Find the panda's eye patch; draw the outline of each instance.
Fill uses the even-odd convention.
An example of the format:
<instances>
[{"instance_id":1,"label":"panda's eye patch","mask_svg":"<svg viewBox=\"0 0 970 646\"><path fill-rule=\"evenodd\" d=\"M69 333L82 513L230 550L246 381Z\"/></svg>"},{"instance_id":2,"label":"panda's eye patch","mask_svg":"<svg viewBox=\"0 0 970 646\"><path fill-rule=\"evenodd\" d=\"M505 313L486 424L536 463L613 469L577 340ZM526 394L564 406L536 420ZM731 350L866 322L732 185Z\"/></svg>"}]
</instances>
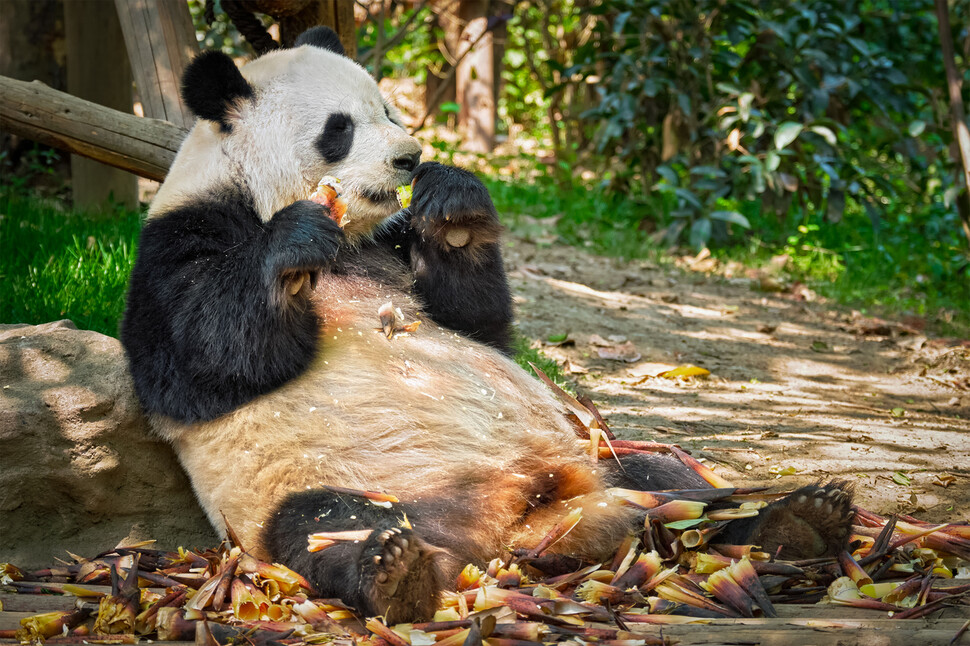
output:
<instances>
[{"instance_id":1,"label":"panda's eye patch","mask_svg":"<svg viewBox=\"0 0 970 646\"><path fill-rule=\"evenodd\" d=\"M317 139L316 146L321 155L328 164L335 164L345 159L349 154L354 139L354 122L350 115L337 111L329 116L325 125L324 130Z\"/></svg>"}]
</instances>

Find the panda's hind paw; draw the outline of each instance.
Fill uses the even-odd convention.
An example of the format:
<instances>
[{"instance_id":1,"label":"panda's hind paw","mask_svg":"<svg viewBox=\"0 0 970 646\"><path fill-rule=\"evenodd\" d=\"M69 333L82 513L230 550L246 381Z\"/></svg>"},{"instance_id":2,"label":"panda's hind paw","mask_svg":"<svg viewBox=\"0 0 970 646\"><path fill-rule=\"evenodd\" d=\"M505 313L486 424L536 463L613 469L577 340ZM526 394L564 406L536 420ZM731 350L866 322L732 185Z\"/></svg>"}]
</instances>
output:
<instances>
[{"instance_id":1,"label":"panda's hind paw","mask_svg":"<svg viewBox=\"0 0 970 646\"><path fill-rule=\"evenodd\" d=\"M436 550L429 546L410 529L396 527L378 531L362 554L362 582L373 607L384 614L388 622L410 621L416 618L429 618L434 614L442 584L440 574L434 562Z\"/></svg>"},{"instance_id":2,"label":"panda's hind paw","mask_svg":"<svg viewBox=\"0 0 970 646\"><path fill-rule=\"evenodd\" d=\"M827 484L817 484L805 486L762 510L757 527L750 539L751 543L761 545L762 549L772 553L779 549L782 558L809 558L834 555L844 549L854 516L852 505L852 492L845 482L834 481Z\"/></svg>"}]
</instances>

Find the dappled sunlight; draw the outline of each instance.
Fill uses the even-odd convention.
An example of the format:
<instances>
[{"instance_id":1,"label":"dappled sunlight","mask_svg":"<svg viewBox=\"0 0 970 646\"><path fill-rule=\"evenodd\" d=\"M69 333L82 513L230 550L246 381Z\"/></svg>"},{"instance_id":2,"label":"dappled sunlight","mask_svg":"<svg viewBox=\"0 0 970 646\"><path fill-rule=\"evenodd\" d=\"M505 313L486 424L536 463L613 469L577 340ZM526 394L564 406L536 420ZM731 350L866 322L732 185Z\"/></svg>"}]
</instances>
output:
<instances>
[{"instance_id":1,"label":"dappled sunlight","mask_svg":"<svg viewBox=\"0 0 970 646\"><path fill-rule=\"evenodd\" d=\"M678 443L714 465L723 476L736 482L792 487L819 479L842 478L871 485L860 490L861 501L885 512L926 510L929 517L942 520L960 518L954 506L942 504L955 493L933 484L938 474L955 474L963 486L970 477L970 394L947 385L946 374L908 342L888 336L862 336L853 333L844 314L783 295L759 293L742 281L727 284L662 269L640 270L634 278L620 261L586 256L581 268L573 250L529 250L528 270L516 271L516 253L509 254L515 292L523 298L519 308L521 330L535 340L566 334L568 343L543 346L543 351L567 366L579 390L593 398L619 437ZM610 359L593 340L625 339L641 357L629 363ZM666 368L691 364L710 370L708 379L672 380L657 376ZM906 474L913 484L904 487L891 478L897 472Z\"/></svg>"}]
</instances>

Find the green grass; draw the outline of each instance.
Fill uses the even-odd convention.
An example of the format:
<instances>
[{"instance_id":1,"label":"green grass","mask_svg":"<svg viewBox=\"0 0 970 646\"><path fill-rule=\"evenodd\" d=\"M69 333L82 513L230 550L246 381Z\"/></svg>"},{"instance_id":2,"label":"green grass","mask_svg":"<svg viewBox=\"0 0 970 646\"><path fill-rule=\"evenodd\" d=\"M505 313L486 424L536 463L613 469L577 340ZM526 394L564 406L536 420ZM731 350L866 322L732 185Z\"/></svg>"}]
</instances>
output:
<instances>
[{"instance_id":1,"label":"green grass","mask_svg":"<svg viewBox=\"0 0 970 646\"><path fill-rule=\"evenodd\" d=\"M754 267L765 265L775 255L788 254L787 278L803 282L823 296L876 316L914 316L924 319L928 330L937 334L970 337L970 271L967 248L956 214L936 203L911 206L890 205L877 231L861 209L849 210L840 225L819 221L818 217L779 219L776 214L759 212L757 202L740 206L753 225L749 235L735 235L731 244L712 250L716 257ZM664 220L662 203L644 204L612 197L599 190L575 185L562 187L542 178L528 182L485 180L500 211L513 232L543 244L558 241L586 248L597 253L628 258L647 258L664 264L670 257L638 227L642 219Z\"/></svg>"},{"instance_id":2,"label":"green grass","mask_svg":"<svg viewBox=\"0 0 970 646\"><path fill-rule=\"evenodd\" d=\"M65 212L56 204L22 196L0 193L0 322L37 324L62 319L71 319L78 327L117 336L128 279L134 259L134 250L140 226L140 214L122 211L100 214Z\"/></svg>"}]
</instances>

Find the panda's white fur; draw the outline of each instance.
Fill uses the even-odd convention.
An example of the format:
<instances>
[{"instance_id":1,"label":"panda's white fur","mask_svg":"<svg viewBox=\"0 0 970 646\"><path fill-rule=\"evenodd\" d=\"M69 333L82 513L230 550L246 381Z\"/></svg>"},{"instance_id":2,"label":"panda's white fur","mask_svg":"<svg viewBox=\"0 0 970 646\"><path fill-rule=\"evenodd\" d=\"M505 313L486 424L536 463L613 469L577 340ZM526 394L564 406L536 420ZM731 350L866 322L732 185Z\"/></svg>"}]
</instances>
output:
<instances>
[{"instance_id":1,"label":"panda's white fur","mask_svg":"<svg viewBox=\"0 0 970 646\"><path fill-rule=\"evenodd\" d=\"M397 156L421 153L421 145L403 129L398 111L383 98L376 84L361 66L345 56L307 44L298 48L271 52L245 65L240 70L256 91L255 100L238 100L228 118L233 128L232 137L226 137L216 122L199 120L183 143L170 170L149 209L149 217L156 217L231 181L242 181L251 190L259 216L267 222L275 212L296 201L308 198L324 175L340 178L349 209L345 231L350 235L366 234L398 208L393 189L404 182L390 164ZM338 111L349 113L356 125L352 150L345 160L330 166L314 154L314 140L322 130L327 116ZM365 191L388 193L388 199L378 203L361 195Z\"/></svg>"}]
</instances>

